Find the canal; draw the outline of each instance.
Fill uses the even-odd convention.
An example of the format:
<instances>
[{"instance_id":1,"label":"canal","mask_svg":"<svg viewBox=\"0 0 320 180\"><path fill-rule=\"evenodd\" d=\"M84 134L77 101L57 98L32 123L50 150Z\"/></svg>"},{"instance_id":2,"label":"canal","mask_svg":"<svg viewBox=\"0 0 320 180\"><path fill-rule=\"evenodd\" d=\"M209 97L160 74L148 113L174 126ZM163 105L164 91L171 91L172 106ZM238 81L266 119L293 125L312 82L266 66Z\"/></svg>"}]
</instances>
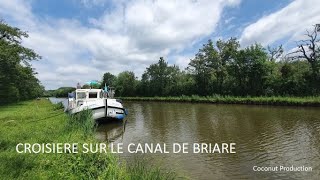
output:
<instances>
[{"instance_id":1,"label":"canal","mask_svg":"<svg viewBox=\"0 0 320 180\"><path fill-rule=\"evenodd\" d=\"M123 143L125 148L129 143L164 143L168 145L175 143L236 143L236 154L204 153L170 153L166 154L158 153L133 154L126 151L118 156L129 163L139 161L161 167L165 170L177 172L178 177L186 177L192 179L273 179L317 179L320 175L320 109L309 107L291 107L269 106L237 105L205 104L179 103L151 102L128 102L123 103L129 111L126 121L121 123L113 121L99 124L96 134L97 139L104 142ZM312 171L307 172L263 171L253 171L254 167L277 167L275 166L296 167L312 167Z\"/></svg>"}]
</instances>

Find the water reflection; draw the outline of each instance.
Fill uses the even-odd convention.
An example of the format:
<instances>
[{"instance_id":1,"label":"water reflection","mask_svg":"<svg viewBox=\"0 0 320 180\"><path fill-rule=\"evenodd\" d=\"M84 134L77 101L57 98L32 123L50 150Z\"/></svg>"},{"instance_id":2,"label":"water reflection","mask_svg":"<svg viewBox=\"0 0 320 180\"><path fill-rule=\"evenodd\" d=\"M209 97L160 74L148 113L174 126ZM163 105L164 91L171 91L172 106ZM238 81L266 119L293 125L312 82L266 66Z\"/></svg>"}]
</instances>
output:
<instances>
[{"instance_id":1,"label":"water reflection","mask_svg":"<svg viewBox=\"0 0 320 180\"><path fill-rule=\"evenodd\" d=\"M127 122L125 133L120 141L125 145L131 143L162 143L171 144L175 142L186 142L190 143L197 142L213 143L232 142L236 143L236 154L145 154L142 156L149 162L176 171L180 175L189 177L193 179L232 179L236 178L255 179L277 179L286 177L290 179L300 178L315 179L319 176L320 161L318 160L320 149L320 112L318 108L277 107L261 106L231 105L196 104L180 103L147 102L125 102L125 106L130 110L129 116L126 118ZM256 165L259 166L278 166L282 165L287 166L310 166L315 170L312 172L253 172L252 167ZM138 157L143 155L136 154L124 153L119 156L129 161L133 161Z\"/></svg>"},{"instance_id":2,"label":"water reflection","mask_svg":"<svg viewBox=\"0 0 320 180\"><path fill-rule=\"evenodd\" d=\"M96 132L96 139L101 140L99 141L113 142L119 139L121 139L122 140L124 132L125 132L126 121L112 120L100 120L96 122L98 123L98 124Z\"/></svg>"}]
</instances>

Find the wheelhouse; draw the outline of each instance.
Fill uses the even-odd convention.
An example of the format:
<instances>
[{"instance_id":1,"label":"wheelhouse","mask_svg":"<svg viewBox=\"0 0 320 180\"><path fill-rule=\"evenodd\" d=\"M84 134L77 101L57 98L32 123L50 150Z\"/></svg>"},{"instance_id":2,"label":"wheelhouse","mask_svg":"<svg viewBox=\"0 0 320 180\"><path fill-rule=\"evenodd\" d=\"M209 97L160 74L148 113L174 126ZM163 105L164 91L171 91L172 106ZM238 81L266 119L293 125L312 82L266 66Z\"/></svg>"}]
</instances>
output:
<instances>
[{"instance_id":1,"label":"wheelhouse","mask_svg":"<svg viewBox=\"0 0 320 180\"><path fill-rule=\"evenodd\" d=\"M103 90L99 89L77 89L75 92L75 99L78 100L87 100L96 99L100 99L104 98L104 94Z\"/></svg>"}]
</instances>

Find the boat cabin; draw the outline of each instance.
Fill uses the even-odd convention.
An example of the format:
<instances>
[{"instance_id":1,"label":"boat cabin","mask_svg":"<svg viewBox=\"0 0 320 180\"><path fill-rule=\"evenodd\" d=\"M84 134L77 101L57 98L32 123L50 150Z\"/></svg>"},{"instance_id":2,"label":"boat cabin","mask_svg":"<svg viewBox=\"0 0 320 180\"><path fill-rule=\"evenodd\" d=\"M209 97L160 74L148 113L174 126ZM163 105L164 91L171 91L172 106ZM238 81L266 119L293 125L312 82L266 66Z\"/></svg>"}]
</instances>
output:
<instances>
[{"instance_id":1,"label":"boat cabin","mask_svg":"<svg viewBox=\"0 0 320 180\"><path fill-rule=\"evenodd\" d=\"M68 98L69 98L68 102L70 108L74 108L74 107L83 105L84 104L88 104L94 103L98 100L101 99L101 100L108 97L108 93L106 93L101 89L76 89L76 91L68 94Z\"/></svg>"},{"instance_id":2,"label":"boat cabin","mask_svg":"<svg viewBox=\"0 0 320 180\"><path fill-rule=\"evenodd\" d=\"M105 97L105 94L103 90L101 89L76 89L75 94L75 99L78 100L82 99L83 100L97 99L99 98L101 99Z\"/></svg>"}]
</instances>

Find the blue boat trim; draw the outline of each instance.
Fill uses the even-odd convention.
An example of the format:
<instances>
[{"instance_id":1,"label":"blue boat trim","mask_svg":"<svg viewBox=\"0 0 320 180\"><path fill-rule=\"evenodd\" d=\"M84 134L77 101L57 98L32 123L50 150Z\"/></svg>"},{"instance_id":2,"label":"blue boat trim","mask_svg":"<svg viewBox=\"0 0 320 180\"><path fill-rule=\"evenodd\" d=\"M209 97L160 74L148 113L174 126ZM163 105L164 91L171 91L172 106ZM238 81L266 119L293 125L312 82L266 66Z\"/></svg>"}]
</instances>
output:
<instances>
[{"instance_id":1,"label":"blue boat trim","mask_svg":"<svg viewBox=\"0 0 320 180\"><path fill-rule=\"evenodd\" d=\"M121 120L123 120L125 116L126 115L121 114L117 114L115 118Z\"/></svg>"}]
</instances>

